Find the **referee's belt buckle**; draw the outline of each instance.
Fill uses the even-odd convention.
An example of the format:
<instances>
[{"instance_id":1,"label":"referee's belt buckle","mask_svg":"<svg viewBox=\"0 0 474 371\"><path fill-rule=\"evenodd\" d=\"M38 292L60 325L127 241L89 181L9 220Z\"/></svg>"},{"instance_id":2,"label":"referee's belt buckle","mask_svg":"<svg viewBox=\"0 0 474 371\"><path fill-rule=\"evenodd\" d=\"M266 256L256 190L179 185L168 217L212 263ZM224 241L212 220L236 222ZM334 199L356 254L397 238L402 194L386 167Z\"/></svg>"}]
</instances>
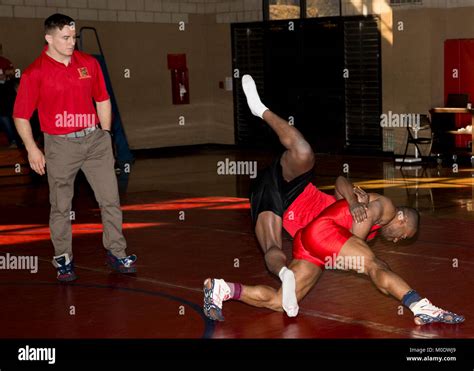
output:
<instances>
[{"instance_id":1,"label":"referee's belt buckle","mask_svg":"<svg viewBox=\"0 0 474 371\"><path fill-rule=\"evenodd\" d=\"M84 129L80 131L75 132L63 135L59 135L62 137L69 138L79 138L87 136L89 134L94 131L98 128L98 125L94 125L96 126L89 127Z\"/></svg>"}]
</instances>

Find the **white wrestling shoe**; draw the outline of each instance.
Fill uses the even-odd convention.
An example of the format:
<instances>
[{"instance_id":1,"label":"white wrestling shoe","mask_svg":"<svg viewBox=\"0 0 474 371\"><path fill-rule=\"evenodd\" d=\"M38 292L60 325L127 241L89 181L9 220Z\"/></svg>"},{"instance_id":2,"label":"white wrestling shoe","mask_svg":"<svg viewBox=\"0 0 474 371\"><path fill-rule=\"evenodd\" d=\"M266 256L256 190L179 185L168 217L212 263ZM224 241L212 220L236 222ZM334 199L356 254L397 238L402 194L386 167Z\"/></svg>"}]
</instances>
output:
<instances>
[{"instance_id":1,"label":"white wrestling shoe","mask_svg":"<svg viewBox=\"0 0 474 371\"><path fill-rule=\"evenodd\" d=\"M461 315L456 314L437 307L432 304L426 297L416 303L410 308L415 316L415 322L417 325L421 325L438 322L451 324L455 324L464 322L465 318Z\"/></svg>"},{"instance_id":2,"label":"white wrestling shoe","mask_svg":"<svg viewBox=\"0 0 474 371\"><path fill-rule=\"evenodd\" d=\"M203 311L206 316L212 320L225 321L222 313L223 301L230 299L230 288L224 280L220 279L213 279L209 278L204 281L204 300ZM211 281L211 286L209 289L207 286L210 279Z\"/></svg>"}]
</instances>

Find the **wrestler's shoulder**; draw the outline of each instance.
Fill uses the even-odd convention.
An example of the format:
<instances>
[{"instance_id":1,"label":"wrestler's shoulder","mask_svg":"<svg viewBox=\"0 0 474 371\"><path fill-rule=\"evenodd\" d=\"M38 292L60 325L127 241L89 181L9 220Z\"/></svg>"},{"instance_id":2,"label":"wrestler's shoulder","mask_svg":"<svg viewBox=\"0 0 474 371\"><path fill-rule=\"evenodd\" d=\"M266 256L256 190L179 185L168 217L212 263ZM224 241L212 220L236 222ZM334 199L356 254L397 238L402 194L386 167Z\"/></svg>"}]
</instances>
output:
<instances>
[{"instance_id":1,"label":"wrestler's shoulder","mask_svg":"<svg viewBox=\"0 0 474 371\"><path fill-rule=\"evenodd\" d=\"M368 208L368 216L372 216L376 221L380 218L385 214L394 212L396 208L391 199L385 196L378 195L378 197L373 199L371 196Z\"/></svg>"}]
</instances>

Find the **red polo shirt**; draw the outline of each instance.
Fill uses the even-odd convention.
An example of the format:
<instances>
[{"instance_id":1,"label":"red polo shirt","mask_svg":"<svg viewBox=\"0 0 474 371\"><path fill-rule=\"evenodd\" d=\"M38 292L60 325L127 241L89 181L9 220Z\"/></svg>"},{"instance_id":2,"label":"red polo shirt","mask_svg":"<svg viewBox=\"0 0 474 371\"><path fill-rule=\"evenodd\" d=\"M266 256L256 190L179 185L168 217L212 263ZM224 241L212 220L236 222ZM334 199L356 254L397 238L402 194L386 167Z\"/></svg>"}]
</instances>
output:
<instances>
[{"instance_id":1,"label":"red polo shirt","mask_svg":"<svg viewBox=\"0 0 474 371\"><path fill-rule=\"evenodd\" d=\"M46 55L47 45L40 56L23 72L14 108L13 117L29 120L37 108L42 132L53 135L65 134L82 130L87 127L100 123L93 102L101 102L109 99L103 75L98 61L90 55L78 51L74 51L68 67Z\"/></svg>"}]
</instances>

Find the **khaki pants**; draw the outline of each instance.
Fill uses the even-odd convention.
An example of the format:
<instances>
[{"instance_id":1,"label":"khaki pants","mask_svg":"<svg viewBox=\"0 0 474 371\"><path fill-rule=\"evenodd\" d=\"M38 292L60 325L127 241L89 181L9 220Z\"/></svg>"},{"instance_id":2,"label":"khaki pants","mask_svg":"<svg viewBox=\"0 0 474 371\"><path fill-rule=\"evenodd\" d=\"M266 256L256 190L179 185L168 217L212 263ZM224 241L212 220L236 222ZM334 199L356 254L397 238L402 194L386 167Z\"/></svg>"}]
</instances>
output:
<instances>
[{"instance_id":1,"label":"khaki pants","mask_svg":"<svg viewBox=\"0 0 474 371\"><path fill-rule=\"evenodd\" d=\"M83 171L94 192L100 208L103 226L103 246L119 258L125 257L126 241L122 232L122 217L116 176L114 169L114 160L110 136L107 132L97 129L91 133L82 138L66 138L55 135L45 134L45 149L46 167L50 191L50 202L51 206L49 223L52 242L57 256L67 253L72 259L72 234L70 214L73 195L75 178L79 170Z\"/></svg>"}]
</instances>

